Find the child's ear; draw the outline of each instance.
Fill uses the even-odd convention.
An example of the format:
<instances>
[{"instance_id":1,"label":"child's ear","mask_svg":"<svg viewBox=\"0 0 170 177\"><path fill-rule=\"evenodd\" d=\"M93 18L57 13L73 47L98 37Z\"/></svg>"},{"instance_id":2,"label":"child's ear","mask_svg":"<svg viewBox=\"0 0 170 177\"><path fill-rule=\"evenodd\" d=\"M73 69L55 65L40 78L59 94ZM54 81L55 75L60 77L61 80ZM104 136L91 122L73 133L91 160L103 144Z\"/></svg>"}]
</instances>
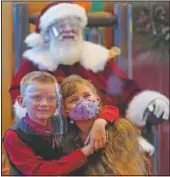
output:
<instances>
[{"instance_id":1,"label":"child's ear","mask_svg":"<svg viewBox=\"0 0 170 177\"><path fill-rule=\"evenodd\" d=\"M19 105L23 108L25 108L25 105L23 96L17 96L17 100Z\"/></svg>"},{"instance_id":2,"label":"child's ear","mask_svg":"<svg viewBox=\"0 0 170 177\"><path fill-rule=\"evenodd\" d=\"M101 101L101 100L99 96L97 96L97 100L99 103L100 105Z\"/></svg>"},{"instance_id":3,"label":"child's ear","mask_svg":"<svg viewBox=\"0 0 170 177\"><path fill-rule=\"evenodd\" d=\"M64 117L68 117L68 111L64 108L64 104L62 107L62 114Z\"/></svg>"},{"instance_id":4,"label":"child's ear","mask_svg":"<svg viewBox=\"0 0 170 177\"><path fill-rule=\"evenodd\" d=\"M64 109L63 108L63 113L64 117L68 117L68 111Z\"/></svg>"}]
</instances>

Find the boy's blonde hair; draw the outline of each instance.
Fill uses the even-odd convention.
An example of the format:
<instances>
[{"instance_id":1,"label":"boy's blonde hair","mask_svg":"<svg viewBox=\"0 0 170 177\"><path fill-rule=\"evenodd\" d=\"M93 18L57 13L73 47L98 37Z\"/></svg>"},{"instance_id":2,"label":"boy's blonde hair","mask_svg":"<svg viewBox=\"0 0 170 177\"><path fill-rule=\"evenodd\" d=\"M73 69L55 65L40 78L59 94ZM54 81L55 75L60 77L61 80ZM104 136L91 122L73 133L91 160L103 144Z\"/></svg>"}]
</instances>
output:
<instances>
[{"instance_id":1,"label":"boy's blonde hair","mask_svg":"<svg viewBox=\"0 0 170 177\"><path fill-rule=\"evenodd\" d=\"M28 86L34 81L36 81L43 84L58 84L56 78L50 74L46 72L36 71L32 71L34 72L31 72L25 75L22 79L20 83L20 92L22 96L24 96L26 92Z\"/></svg>"},{"instance_id":2,"label":"boy's blonde hair","mask_svg":"<svg viewBox=\"0 0 170 177\"><path fill-rule=\"evenodd\" d=\"M91 89L93 93L97 94L97 90L94 86L90 81L83 78L77 75L71 75L67 77L66 77L61 84L61 87L63 99L64 99L71 96L72 95L77 91L77 84L81 84L85 85Z\"/></svg>"}]
</instances>

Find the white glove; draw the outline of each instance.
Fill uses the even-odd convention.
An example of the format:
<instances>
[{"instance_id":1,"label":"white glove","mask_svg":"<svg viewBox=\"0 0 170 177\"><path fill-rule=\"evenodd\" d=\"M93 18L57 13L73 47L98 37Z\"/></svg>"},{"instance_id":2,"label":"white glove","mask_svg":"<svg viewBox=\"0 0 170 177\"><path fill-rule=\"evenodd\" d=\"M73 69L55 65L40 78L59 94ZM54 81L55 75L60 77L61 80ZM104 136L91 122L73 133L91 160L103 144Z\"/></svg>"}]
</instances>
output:
<instances>
[{"instance_id":1,"label":"white glove","mask_svg":"<svg viewBox=\"0 0 170 177\"><path fill-rule=\"evenodd\" d=\"M161 118L159 117L163 114L162 118L165 120L168 120L169 116L169 101L168 103L161 99L157 99L151 103L148 107L148 108L151 113L152 111L154 115L158 118ZM155 110L154 108L155 106Z\"/></svg>"},{"instance_id":2,"label":"white glove","mask_svg":"<svg viewBox=\"0 0 170 177\"><path fill-rule=\"evenodd\" d=\"M138 141L140 145L142 151L147 153L151 156L152 156L155 150L154 146L141 136L139 138L138 136Z\"/></svg>"}]
</instances>

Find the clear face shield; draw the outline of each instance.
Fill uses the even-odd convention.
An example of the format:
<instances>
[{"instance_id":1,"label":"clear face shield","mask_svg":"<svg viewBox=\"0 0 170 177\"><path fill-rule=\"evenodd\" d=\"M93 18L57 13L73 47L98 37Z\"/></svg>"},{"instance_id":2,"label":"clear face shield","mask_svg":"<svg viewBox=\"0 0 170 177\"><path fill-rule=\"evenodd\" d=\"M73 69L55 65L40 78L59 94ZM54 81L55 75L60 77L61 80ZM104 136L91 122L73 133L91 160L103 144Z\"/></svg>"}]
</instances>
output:
<instances>
[{"instance_id":1,"label":"clear face shield","mask_svg":"<svg viewBox=\"0 0 170 177\"><path fill-rule=\"evenodd\" d=\"M57 83L56 86L56 92L50 92L50 90L42 93L41 91L37 90L33 87L31 87L24 98L27 103L27 110L29 113L33 118L31 119L37 119L34 121L40 124L44 122L46 122L44 136L51 136L62 135L66 133L67 131L67 122L66 118L62 116L62 96L61 92L60 87ZM20 129L29 134L31 134L36 135L36 130L34 133L34 129L30 129L29 123L27 124L21 123L20 125ZM55 111L55 112L52 111L56 110Z\"/></svg>"},{"instance_id":2,"label":"clear face shield","mask_svg":"<svg viewBox=\"0 0 170 177\"><path fill-rule=\"evenodd\" d=\"M51 25L48 29L47 32L50 39L50 40L54 40L55 39L59 41L71 40L73 41L77 39L79 39L81 27L80 24L80 20L76 17L66 17L62 19L57 21L56 23Z\"/></svg>"},{"instance_id":3,"label":"clear face shield","mask_svg":"<svg viewBox=\"0 0 170 177\"><path fill-rule=\"evenodd\" d=\"M62 110L63 106L62 99L62 95L61 90L59 85L56 85L57 101L57 108L54 114L51 119L51 122L53 126L53 134L56 135L61 135L67 132L68 128L67 122L66 118L62 116Z\"/></svg>"}]
</instances>

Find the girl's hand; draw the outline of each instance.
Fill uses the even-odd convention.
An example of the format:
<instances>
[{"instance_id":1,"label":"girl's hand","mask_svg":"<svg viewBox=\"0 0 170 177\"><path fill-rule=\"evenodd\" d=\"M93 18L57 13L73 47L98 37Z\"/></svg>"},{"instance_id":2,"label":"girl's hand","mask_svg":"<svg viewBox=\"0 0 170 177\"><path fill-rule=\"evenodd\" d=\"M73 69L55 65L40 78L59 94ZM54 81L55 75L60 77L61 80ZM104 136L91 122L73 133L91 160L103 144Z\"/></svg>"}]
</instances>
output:
<instances>
[{"instance_id":1,"label":"girl's hand","mask_svg":"<svg viewBox=\"0 0 170 177\"><path fill-rule=\"evenodd\" d=\"M89 143L89 142L93 144L94 145L94 149L95 151L99 149L104 148L106 144L106 135L105 126L107 125L107 121L101 118L97 118L99 119L96 119L93 125L87 138L86 139L85 143L84 143L85 145Z\"/></svg>"}]
</instances>

